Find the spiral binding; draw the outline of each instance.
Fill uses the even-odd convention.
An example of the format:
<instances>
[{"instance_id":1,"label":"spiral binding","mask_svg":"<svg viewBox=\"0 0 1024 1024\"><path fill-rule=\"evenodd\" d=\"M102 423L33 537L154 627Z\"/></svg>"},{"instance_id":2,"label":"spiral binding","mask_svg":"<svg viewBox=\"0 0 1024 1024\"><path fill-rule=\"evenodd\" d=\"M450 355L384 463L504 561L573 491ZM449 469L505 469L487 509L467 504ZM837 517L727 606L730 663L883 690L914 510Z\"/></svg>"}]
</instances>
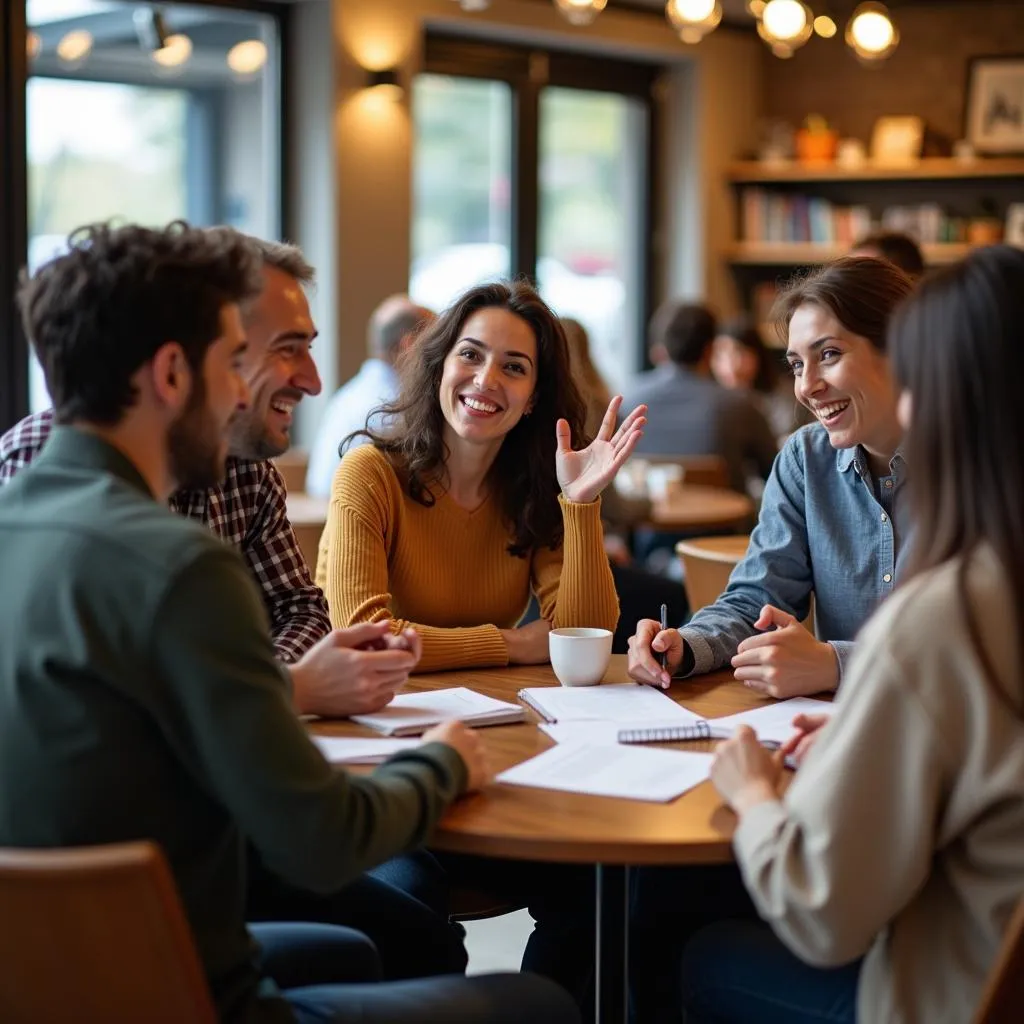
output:
<instances>
[{"instance_id":1,"label":"spiral binding","mask_svg":"<svg viewBox=\"0 0 1024 1024\"><path fill-rule=\"evenodd\" d=\"M709 739L712 737L711 727L707 721L700 721L693 724L681 726L658 727L639 729L621 729L618 733L618 742L623 743L645 743L674 742Z\"/></svg>"}]
</instances>

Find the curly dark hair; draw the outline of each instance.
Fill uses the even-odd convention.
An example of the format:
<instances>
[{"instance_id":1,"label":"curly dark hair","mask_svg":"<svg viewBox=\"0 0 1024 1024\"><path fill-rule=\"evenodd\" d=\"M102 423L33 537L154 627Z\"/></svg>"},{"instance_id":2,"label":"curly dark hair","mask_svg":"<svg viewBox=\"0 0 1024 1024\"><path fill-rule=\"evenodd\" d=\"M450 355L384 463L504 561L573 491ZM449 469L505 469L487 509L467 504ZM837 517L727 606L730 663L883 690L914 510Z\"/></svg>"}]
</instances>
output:
<instances>
[{"instance_id":1,"label":"curly dark hair","mask_svg":"<svg viewBox=\"0 0 1024 1024\"><path fill-rule=\"evenodd\" d=\"M586 406L571 376L567 343L562 324L527 281L481 285L468 291L425 330L400 360L401 389L397 400L371 413L366 430L358 431L388 457L412 499L429 508L435 502L431 484L445 485L445 463L449 453L444 442L445 419L438 399L445 359L460 337L467 318L485 308L503 308L523 320L533 330L538 352L537 380L531 414L522 418L504 439L488 479L514 538L507 550L518 558L539 547L557 548L563 540L563 522L557 499L560 490L555 472L556 423L561 417L568 421L574 444L582 447L590 442L585 432ZM381 415L393 425L380 429L369 428L369 422Z\"/></svg>"},{"instance_id":2,"label":"curly dark hair","mask_svg":"<svg viewBox=\"0 0 1024 1024\"><path fill-rule=\"evenodd\" d=\"M258 295L262 286L262 256L254 241L228 227L199 229L177 220L162 229L100 223L79 228L68 237L69 252L46 263L31 278L23 270L17 295L24 327L43 368L58 422L81 420L109 426L117 423L137 397L131 378L167 342L179 343L191 368L200 368L210 344L222 333L221 312L226 304L247 302Z\"/></svg>"}]
</instances>

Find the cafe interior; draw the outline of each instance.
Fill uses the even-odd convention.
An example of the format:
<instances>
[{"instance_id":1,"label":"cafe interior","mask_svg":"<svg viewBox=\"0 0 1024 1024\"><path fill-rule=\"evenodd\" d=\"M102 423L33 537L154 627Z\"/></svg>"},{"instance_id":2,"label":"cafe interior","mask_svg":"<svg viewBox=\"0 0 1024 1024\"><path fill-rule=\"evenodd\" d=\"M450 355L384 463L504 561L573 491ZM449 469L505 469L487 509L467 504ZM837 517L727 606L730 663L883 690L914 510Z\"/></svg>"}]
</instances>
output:
<instances>
[{"instance_id":1,"label":"cafe interior","mask_svg":"<svg viewBox=\"0 0 1024 1024\"><path fill-rule=\"evenodd\" d=\"M601 1022L826 1020L794 1010L707 1011L678 993L675 960L646 959L639 892L659 872L755 867L711 761L719 743L747 725L787 759L779 785L784 793L801 753L786 744L796 715L842 720L846 655L829 687L788 690L753 685L713 643L692 642L683 623L757 575L779 499L785 452L834 413L803 399L792 309L780 333L778 303L788 287L853 252L899 264L877 238L909 238L927 279L992 246L1024 247L1024 2L1016 0L197 0L5 0L0 36L0 434L53 404L18 311L18 281L68 252L68 234L90 222L214 225L297 246L316 276L303 290L314 332L315 386L301 385L287 411L289 446L272 459L302 572L323 589L334 630L361 621L338 573L362 571L334 516L350 491L373 489L366 476L344 485L338 446L387 395L357 384L380 359L387 302L441 317L471 289L494 281L527 281L565 326L574 383L597 414L588 431L615 449L598 523L618 611L608 622L592 593L575 619L532 577L530 610L500 633L544 629L541 657L430 655L399 690L415 728L388 718L395 705L358 716L303 716L325 757L359 778L445 717L477 727L496 780L450 807L428 830L425 845L446 868L446 925L465 945L470 977L527 970L537 914L521 887L490 884L514 864L584 871L585 963L591 971L573 1012ZM474 1016L232 1017L210 988L174 883L159 851L67 849L61 862L5 839L0 832L0 1021L477 1020ZM877 997L879 946L864 941L856 1001L833 1020L898 1021L1018 1021L1024 993L1024 911L1008 907L993 947L959 952L979 976L961 989L939 967L913 983L934 993L899 1009ZM799 630L827 650L834 597L817 569L805 594L748 632ZM657 645L638 655L642 622L682 628L692 681L660 682ZM867 490L885 528L899 520L885 488L899 490L898 453ZM699 360L675 358L672 332L701 330L710 324ZM715 398L658 390L678 372L701 377ZM402 333L400 372L433 328L424 320ZM762 879L754 909L770 923L785 895ZM846 971L806 939L790 947L801 960ZM605 406L617 394L626 398L606 432L597 432ZM806 530L844 531L840 519L807 517ZM334 417L352 401L359 420L341 432ZM880 592L892 590L898 559L891 552ZM386 602L380 615L425 622ZM689 401L701 404L700 424L678 411ZM478 626L452 615L430 627ZM428 590L473 586L430 578ZM381 553L407 542L388 532ZM650 980L657 969L673 976L665 988Z\"/></svg>"}]
</instances>

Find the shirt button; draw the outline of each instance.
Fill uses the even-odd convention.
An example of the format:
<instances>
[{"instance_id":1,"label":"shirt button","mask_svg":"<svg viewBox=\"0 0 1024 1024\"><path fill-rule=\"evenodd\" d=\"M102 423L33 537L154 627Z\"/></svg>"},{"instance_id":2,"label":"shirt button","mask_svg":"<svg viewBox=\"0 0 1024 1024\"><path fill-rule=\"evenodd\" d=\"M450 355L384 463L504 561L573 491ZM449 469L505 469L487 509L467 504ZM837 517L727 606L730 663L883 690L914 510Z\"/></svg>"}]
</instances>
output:
<instances>
[{"instance_id":1,"label":"shirt button","mask_svg":"<svg viewBox=\"0 0 1024 1024\"><path fill-rule=\"evenodd\" d=\"M888 521L888 517L886 513L884 512L882 513L881 514L881 522L885 523L886 522Z\"/></svg>"},{"instance_id":2,"label":"shirt button","mask_svg":"<svg viewBox=\"0 0 1024 1024\"><path fill-rule=\"evenodd\" d=\"M893 483L891 479L886 479L884 482L884 486L888 489L890 489L893 487Z\"/></svg>"},{"instance_id":3,"label":"shirt button","mask_svg":"<svg viewBox=\"0 0 1024 1024\"><path fill-rule=\"evenodd\" d=\"M886 573L883 577L884 582L889 583L892 581L892 575L888 573Z\"/></svg>"}]
</instances>

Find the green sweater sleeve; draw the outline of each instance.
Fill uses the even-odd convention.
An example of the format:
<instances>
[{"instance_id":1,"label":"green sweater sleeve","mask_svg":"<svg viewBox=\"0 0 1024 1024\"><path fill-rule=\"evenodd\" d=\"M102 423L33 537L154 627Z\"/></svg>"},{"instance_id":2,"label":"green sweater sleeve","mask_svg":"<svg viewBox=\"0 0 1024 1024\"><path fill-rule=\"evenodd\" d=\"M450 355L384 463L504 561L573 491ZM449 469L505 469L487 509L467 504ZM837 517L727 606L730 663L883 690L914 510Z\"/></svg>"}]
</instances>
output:
<instances>
[{"instance_id":1,"label":"green sweater sleeve","mask_svg":"<svg viewBox=\"0 0 1024 1024\"><path fill-rule=\"evenodd\" d=\"M466 770L457 752L442 744L429 744L393 758L368 777L355 777L328 765L291 709L287 675L277 664L259 596L235 552L210 549L196 558L169 583L151 637L155 695L170 742L194 777L222 804L272 869L291 883L320 893L334 890L365 869L423 842L450 802L465 788Z\"/></svg>"}]
</instances>

